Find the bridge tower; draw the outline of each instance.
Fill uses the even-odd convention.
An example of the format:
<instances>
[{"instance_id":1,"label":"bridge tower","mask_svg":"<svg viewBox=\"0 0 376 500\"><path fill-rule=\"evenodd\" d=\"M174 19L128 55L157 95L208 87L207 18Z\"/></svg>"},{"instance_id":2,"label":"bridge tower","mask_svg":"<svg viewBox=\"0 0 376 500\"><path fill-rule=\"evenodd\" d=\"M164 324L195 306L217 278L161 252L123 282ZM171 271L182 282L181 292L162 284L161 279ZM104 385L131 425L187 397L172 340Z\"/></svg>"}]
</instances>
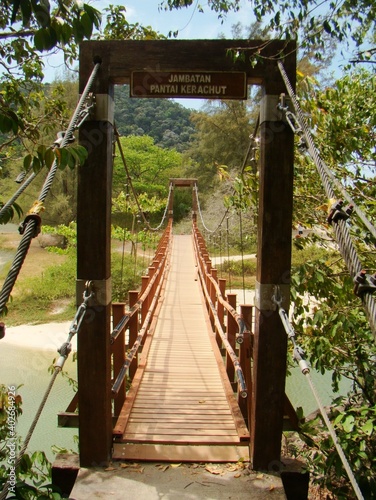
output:
<instances>
[{"instance_id":1,"label":"bridge tower","mask_svg":"<svg viewBox=\"0 0 376 500\"><path fill-rule=\"evenodd\" d=\"M288 302L290 280L293 183L293 132L280 113L277 106L281 95L287 92L276 62L282 58L290 81L294 88L296 76L296 42L249 40L137 40L115 41L82 42L80 49L80 65L79 86L82 93L96 61L101 63L93 88L96 103L95 114L83 124L80 130L80 143L86 146L89 154L85 165L80 168L78 185L77 274L77 301L81 303L83 290L87 281L91 281L96 291L95 300L90 304L86 321L78 339L78 363L80 460L82 467L109 462L111 454L112 422L111 393L110 332L111 288L110 249L111 183L112 173L114 126L113 92L115 84L130 84L132 97L161 97L246 98L247 85L255 84L262 87L260 130L261 130L256 321L253 352L254 364L251 425L251 458L254 469L268 469L280 458L287 354L287 338L277 312L273 310L271 299L275 285L279 285L284 297ZM242 52L245 57L235 57Z\"/></svg>"}]
</instances>

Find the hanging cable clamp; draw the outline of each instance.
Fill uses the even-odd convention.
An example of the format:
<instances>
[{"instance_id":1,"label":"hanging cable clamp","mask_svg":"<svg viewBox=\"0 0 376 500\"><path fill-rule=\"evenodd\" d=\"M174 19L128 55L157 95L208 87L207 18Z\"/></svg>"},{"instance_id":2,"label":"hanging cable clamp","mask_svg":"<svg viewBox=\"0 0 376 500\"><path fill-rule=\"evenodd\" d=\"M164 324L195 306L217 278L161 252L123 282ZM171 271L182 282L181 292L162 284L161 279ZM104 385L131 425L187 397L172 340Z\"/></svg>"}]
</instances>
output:
<instances>
[{"instance_id":1,"label":"hanging cable clamp","mask_svg":"<svg viewBox=\"0 0 376 500\"><path fill-rule=\"evenodd\" d=\"M310 367L308 363L305 359L305 353L303 349L299 346L295 345L293 353L293 356L294 360L298 363L301 370L304 375L310 372Z\"/></svg>"},{"instance_id":2,"label":"hanging cable clamp","mask_svg":"<svg viewBox=\"0 0 376 500\"><path fill-rule=\"evenodd\" d=\"M351 215L353 211L354 207L351 203L343 209L343 200L337 200L330 206L329 210L329 214L327 220L328 223L337 222L340 220L348 220Z\"/></svg>"},{"instance_id":3,"label":"hanging cable clamp","mask_svg":"<svg viewBox=\"0 0 376 500\"><path fill-rule=\"evenodd\" d=\"M43 202L38 200L33 203L31 208L27 214L23 222L20 224L18 229L20 234L23 235L25 231L27 224L32 220L36 220L36 225L33 237L37 237L40 232L41 228L41 218L39 214L44 210Z\"/></svg>"},{"instance_id":4,"label":"hanging cable clamp","mask_svg":"<svg viewBox=\"0 0 376 500\"><path fill-rule=\"evenodd\" d=\"M66 137L66 131L60 131L57 133L57 137L54 143L53 142L53 146L59 148L61 147L64 140L65 140L65 145L73 143L76 140L74 135L72 134L71 133L69 137Z\"/></svg>"},{"instance_id":5,"label":"hanging cable clamp","mask_svg":"<svg viewBox=\"0 0 376 500\"><path fill-rule=\"evenodd\" d=\"M365 270L361 270L354 278L354 293L360 297L364 293L373 293L376 289L376 274L372 275L367 274Z\"/></svg>"},{"instance_id":6,"label":"hanging cable clamp","mask_svg":"<svg viewBox=\"0 0 376 500\"><path fill-rule=\"evenodd\" d=\"M76 129L80 128L80 127L85 120L90 117L93 117L94 115L96 104L96 97L91 91L87 96L83 104L83 107L77 117L77 120L79 120L75 126Z\"/></svg>"},{"instance_id":7,"label":"hanging cable clamp","mask_svg":"<svg viewBox=\"0 0 376 500\"><path fill-rule=\"evenodd\" d=\"M72 349L72 346L70 342L64 342L57 352L61 355L60 356L56 362L55 361L54 367L60 369L60 370L63 368L64 364L70 353Z\"/></svg>"}]
</instances>

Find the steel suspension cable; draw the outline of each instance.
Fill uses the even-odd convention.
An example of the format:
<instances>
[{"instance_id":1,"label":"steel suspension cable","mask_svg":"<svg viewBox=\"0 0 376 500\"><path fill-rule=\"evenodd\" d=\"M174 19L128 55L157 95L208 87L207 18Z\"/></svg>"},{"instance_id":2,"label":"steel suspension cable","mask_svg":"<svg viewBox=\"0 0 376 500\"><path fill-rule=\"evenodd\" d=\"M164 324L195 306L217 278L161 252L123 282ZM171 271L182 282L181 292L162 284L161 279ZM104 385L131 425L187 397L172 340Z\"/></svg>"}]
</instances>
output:
<instances>
[{"instance_id":1,"label":"steel suspension cable","mask_svg":"<svg viewBox=\"0 0 376 500\"><path fill-rule=\"evenodd\" d=\"M35 428L48 398L54 383L58 374L62 370L59 368L55 368L52 377L46 390L43 398L40 404L36 414L30 427L23 444L15 460L15 461L13 466L16 470L19 465L26 450ZM9 491L10 483L9 478L4 485L2 490L0 493L0 500L5 500Z\"/></svg>"},{"instance_id":2,"label":"steel suspension cable","mask_svg":"<svg viewBox=\"0 0 376 500\"><path fill-rule=\"evenodd\" d=\"M337 435L333 426L329 419L312 379L310 375L310 369L309 365L305 359L305 354L303 349L296 342L294 329L289 320L287 312L282 308L282 298L279 287L276 285L275 292L272 298L272 302L277 306L278 312L287 335L289 339L293 344L294 352L293 356L295 361L299 364L301 371L308 380L310 387L318 405L321 414L331 436L336 449L347 474L358 500L364 500L364 498L348 461L339 442Z\"/></svg>"},{"instance_id":3,"label":"steel suspension cable","mask_svg":"<svg viewBox=\"0 0 376 500\"><path fill-rule=\"evenodd\" d=\"M205 230L210 233L214 233L218 231L226 217L229 211L229 208L227 208L225 213L222 218L220 222L214 230L209 229L205 224L202 213L199 199L198 194L198 187L196 183L193 189L195 193L198 210L202 224Z\"/></svg>"},{"instance_id":4,"label":"steel suspension cable","mask_svg":"<svg viewBox=\"0 0 376 500\"><path fill-rule=\"evenodd\" d=\"M3 312L24 261L30 246L32 239L37 235L40 219L38 215L53 183L58 168L58 164L56 158L49 171L41 190L38 200L27 216L24 223L23 236L21 240L11 267L3 285L0 295L0 315ZM95 63L94 67L72 117L65 134L61 141L59 147L65 147L72 139L73 133L79 122L82 123L82 118L81 113L84 107L84 104L89 94L91 87L99 69L101 63Z\"/></svg>"},{"instance_id":5,"label":"steel suspension cable","mask_svg":"<svg viewBox=\"0 0 376 500\"><path fill-rule=\"evenodd\" d=\"M26 189L31 183L35 178L39 172L35 173L34 171L22 184L12 197L1 207L0 212L0 219L3 214L9 209L18 198Z\"/></svg>"},{"instance_id":6,"label":"steel suspension cable","mask_svg":"<svg viewBox=\"0 0 376 500\"><path fill-rule=\"evenodd\" d=\"M316 147L302 111L297 100L293 89L283 65L281 61L278 61L278 66L295 109L298 116L298 120L304 134L308 150L315 164L322 181L328 199L335 198L335 194L331 182L329 170L322 159ZM331 223L333 228L339 248L351 275L353 279L363 269L355 247L351 238L350 232L345 219L341 219L336 222ZM370 291L365 290L361 296L362 302L366 310L372 332L376 338L376 302Z\"/></svg>"},{"instance_id":7,"label":"steel suspension cable","mask_svg":"<svg viewBox=\"0 0 376 500\"><path fill-rule=\"evenodd\" d=\"M166 217L171 195L172 191L172 184L170 184L168 197L162 219L160 223L157 227L153 228L150 225L144 214L142 209L130 175L124 153L120 140L120 136L115 126L116 143L117 143L127 177L127 180L131 188L133 196L137 205L140 214L144 222L149 230L154 232L160 230L164 222Z\"/></svg>"},{"instance_id":8,"label":"steel suspension cable","mask_svg":"<svg viewBox=\"0 0 376 500\"><path fill-rule=\"evenodd\" d=\"M72 348L71 343L73 336L77 334L81 327L87 308L89 301L94 295L91 284L91 282L87 282L83 297L83 301L77 310L73 321L70 326L67 341L57 350L60 355L54 365L54 370L49 383L23 443L12 467L16 470L19 465L26 450L44 408L52 389L58 375L62 370ZM0 493L0 500L5 500L9 491L10 483L9 478L5 483Z\"/></svg>"}]
</instances>

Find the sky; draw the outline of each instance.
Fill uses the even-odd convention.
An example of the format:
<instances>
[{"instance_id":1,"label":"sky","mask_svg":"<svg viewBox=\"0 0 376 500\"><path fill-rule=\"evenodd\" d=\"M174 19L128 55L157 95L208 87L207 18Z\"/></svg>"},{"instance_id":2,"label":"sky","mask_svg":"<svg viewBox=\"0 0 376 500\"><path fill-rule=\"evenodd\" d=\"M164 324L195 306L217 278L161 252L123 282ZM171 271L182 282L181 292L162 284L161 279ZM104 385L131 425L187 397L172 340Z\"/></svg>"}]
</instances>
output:
<instances>
[{"instance_id":1,"label":"sky","mask_svg":"<svg viewBox=\"0 0 376 500\"><path fill-rule=\"evenodd\" d=\"M246 28L256 21L252 11L252 2L248 0L241 0L239 12L230 12L224 20L219 19L217 13L211 11L204 0L195 0L191 7L170 11L161 10L159 7L162 0L86 0L105 15L104 9L110 5L124 5L126 9L126 15L129 23L139 23L145 26L150 26L156 31L166 36L171 32L179 31L177 39L217 39L220 35L232 39L232 27L239 22ZM47 57L45 63L45 82L52 81L55 77L63 74L64 70L62 54ZM188 99L177 100L186 107L198 109L204 104L204 100ZM336 58L333 70L338 77L341 73L340 66L347 61ZM204 14L197 8L198 4L203 6ZM104 24L105 18L101 23Z\"/></svg>"},{"instance_id":2,"label":"sky","mask_svg":"<svg viewBox=\"0 0 376 500\"><path fill-rule=\"evenodd\" d=\"M218 14L211 11L205 2L196 1L191 7L170 11L165 11L158 8L161 0L89 0L91 5L101 11L105 15L104 9L110 5L125 5L128 23L139 23L145 26L150 26L156 31L166 36L171 31L179 31L178 39L216 39L221 35L232 39L232 26L239 22L248 27L254 20L249 0L242 0L240 12L228 14L224 23L218 18ZM47 58L45 62L45 82L51 81L58 75L64 73L64 66L62 56L55 55ZM189 108L199 108L205 101L196 99L180 99L177 101ZM197 8L198 2L202 5L205 12L201 14Z\"/></svg>"}]
</instances>

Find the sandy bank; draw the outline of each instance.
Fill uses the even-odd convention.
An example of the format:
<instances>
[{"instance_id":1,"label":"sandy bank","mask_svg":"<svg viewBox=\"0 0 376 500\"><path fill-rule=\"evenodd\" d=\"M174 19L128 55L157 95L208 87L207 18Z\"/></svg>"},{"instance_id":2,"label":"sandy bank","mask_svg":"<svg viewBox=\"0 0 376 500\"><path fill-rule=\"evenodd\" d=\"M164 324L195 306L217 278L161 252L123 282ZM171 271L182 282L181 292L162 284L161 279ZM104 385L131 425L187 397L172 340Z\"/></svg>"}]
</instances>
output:
<instances>
[{"instance_id":1,"label":"sandy bank","mask_svg":"<svg viewBox=\"0 0 376 500\"><path fill-rule=\"evenodd\" d=\"M10 345L43 350L56 351L67 339L71 322L70 320L69 322L57 323L52 323L36 325L24 325L12 327L6 327L5 337L0 340L0 350L2 344ZM73 337L72 344L73 349L76 349L76 337Z\"/></svg>"}]
</instances>

